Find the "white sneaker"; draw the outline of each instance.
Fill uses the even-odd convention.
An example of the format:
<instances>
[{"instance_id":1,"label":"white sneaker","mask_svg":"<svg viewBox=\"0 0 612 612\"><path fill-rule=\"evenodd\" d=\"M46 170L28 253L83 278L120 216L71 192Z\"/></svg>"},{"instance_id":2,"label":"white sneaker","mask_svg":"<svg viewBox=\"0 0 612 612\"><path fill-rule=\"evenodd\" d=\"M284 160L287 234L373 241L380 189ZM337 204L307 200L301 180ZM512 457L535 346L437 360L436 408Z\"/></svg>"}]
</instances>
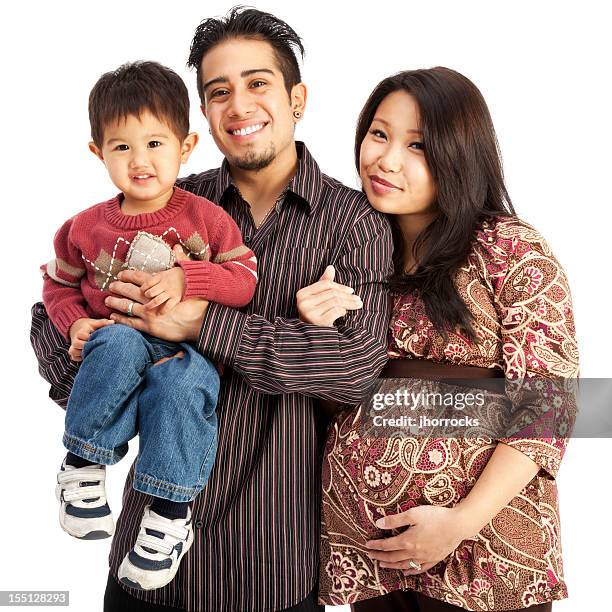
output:
<instances>
[{"instance_id":1,"label":"white sneaker","mask_svg":"<svg viewBox=\"0 0 612 612\"><path fill-rule=\"evenodd\" d=\"M89 540L107 538L113 535L115 527L111 511L107 502L105 487L106 466L97 464L78 468L66 464L65 459L57 476L56 497L60 504L59 519L62 529L72 536L77 538Z\"/></svg>"},{"instance_id":2,"label":"white sneaker","mask_svg":"<svg viewBox=\"0 0 612 612\"><path fill-rule=\"evenodd\" d=\"M150 506L146 505L136 543L124 558L118 571L118 578L124 584L133 588L148 590L160 588L172 581L178 569L181 560L191 546L194 538L190 507L186 518L171 519L161 516L150 510Z\"/></svg>"}]
</instances>

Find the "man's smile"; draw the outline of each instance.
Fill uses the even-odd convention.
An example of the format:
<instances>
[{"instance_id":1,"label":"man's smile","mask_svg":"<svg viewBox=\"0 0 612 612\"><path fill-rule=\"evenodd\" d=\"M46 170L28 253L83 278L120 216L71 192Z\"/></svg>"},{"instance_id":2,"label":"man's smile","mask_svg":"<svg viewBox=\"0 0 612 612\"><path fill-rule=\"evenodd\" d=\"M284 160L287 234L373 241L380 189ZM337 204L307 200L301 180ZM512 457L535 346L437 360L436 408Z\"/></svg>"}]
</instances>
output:
<instances>
[{"instance_id":1,"label":"man's smile","mask_svg":"<svg viewBox=\"0 0 612 612\"><path fill-rule=\"evenodd\" d=\"M269 124L266 122L249 123L243 122L232 124L226 130L231 136L239 138L243 138L258 133L265 128Z\"/></svg>"}]
</instances>

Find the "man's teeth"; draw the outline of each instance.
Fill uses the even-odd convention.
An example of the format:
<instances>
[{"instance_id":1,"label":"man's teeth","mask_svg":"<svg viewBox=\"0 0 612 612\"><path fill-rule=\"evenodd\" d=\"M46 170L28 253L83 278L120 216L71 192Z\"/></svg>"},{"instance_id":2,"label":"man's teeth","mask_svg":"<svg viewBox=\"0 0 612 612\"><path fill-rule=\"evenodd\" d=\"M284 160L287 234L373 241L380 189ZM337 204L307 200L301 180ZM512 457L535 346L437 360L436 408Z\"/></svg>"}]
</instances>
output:
<instances>
[{"instance_id":1,"label":"man's teeth","mask_svg":"<svg viewBox=\"0 0 612 612\"><path fill-rule=\"evenodd\" d=\"M232 130L231 133L235 135L245 136L260 130L264 127L264 124L256 124L248 127L236 130Z\"/></svg>"}]
</instances>

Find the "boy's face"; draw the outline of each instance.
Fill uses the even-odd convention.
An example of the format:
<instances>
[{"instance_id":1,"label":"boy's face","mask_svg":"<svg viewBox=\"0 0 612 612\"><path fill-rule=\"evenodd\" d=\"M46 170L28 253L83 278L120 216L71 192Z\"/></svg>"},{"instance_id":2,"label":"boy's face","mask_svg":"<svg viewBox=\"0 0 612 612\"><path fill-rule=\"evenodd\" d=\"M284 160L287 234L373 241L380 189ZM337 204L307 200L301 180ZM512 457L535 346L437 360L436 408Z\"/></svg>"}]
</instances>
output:
<instances>
[{"instance_id":1,"label":"boy's face","mask_svg":"<svg viewBox=\"0 0 612 612\"><path fill-rule=\"evenodd\" d=\"M163 205L171 195L181 164L186 162L197 140L197 134L189 134L182 143L169 126L155 117L145 109L139 117L130 115L125 119L106 126L104 130L104 138L101 148L90 142L90 148L104 163L115 186L123 192L126 200L135 203L145 203L158 202Z\"/></svg>"},{"instance_id":2,"label":"boy's face","mask_svg":"<svg viewBox=\"0 0 612 612\"><path fill-rule=\"evenodd\" d=\"M232 166L246 170L258 170L266 167L293 144L295 120L293 110L303 111L306 99L306 90L302 84L295 85L289 97L272 47L268 42L243 39L225 41L212 48L203 58L201 66L205 101L202 110L208 121L212 135L217 145Z\"/></svg>"}]
</instances>

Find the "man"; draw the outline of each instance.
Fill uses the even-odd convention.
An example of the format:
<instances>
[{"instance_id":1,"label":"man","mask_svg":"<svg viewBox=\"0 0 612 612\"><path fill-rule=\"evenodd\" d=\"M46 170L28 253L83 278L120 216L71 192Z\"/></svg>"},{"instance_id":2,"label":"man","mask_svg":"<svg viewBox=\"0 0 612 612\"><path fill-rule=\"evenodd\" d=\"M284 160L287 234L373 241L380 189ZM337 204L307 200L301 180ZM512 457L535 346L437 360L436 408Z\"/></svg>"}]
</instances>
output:
<instances>
[{"instance_id":1,"label":"man","mask_svg":"<svg viewBox=\"0 0 612 612\"><path fill-rule=\"evenodd\" d=\"M167 340L193 342L199 351L226 366L218 402L219 444L215 467L206 488L193 504L195 540L173 583L151 592L125 590L116 583L117 567L136 535L147 497L131 488L133 467L126 483L123 504L111 552L105 611L181 609L204 612L247 610L315 610L318 561L321 442L326 422L316 398L356 404L375 378L386 360L384 338L389 310L383 281L391 273L392 245L387 221L370 207L365 197L321 173L305 146L294 141L295 126L303 116L307 96L294 49L304 52L299 37L288 25L271 15L252 9L234 8L223 20L207 19L196 29L189 62L197 70L201 107L217 145L226 157L222 167L178 181L181 187L219 203L234 218L258 260L259 282L253 302L241 311L199 300L186 300L165 315L142 307L148 301L139 289L149 276L139 271L126 271L109 287L115 295L106 299L115 320ZM77 368L67 357L65 342L49 322L41 304L33 306L32 340L43 376L52 384L50 396L64 406ZM307 296L330 321L330 327L315 326L297 318L296 292L309 285ZM361 301L333 282L332 264L342 284L353 288Z\"/></svg>"}]
</instances>

